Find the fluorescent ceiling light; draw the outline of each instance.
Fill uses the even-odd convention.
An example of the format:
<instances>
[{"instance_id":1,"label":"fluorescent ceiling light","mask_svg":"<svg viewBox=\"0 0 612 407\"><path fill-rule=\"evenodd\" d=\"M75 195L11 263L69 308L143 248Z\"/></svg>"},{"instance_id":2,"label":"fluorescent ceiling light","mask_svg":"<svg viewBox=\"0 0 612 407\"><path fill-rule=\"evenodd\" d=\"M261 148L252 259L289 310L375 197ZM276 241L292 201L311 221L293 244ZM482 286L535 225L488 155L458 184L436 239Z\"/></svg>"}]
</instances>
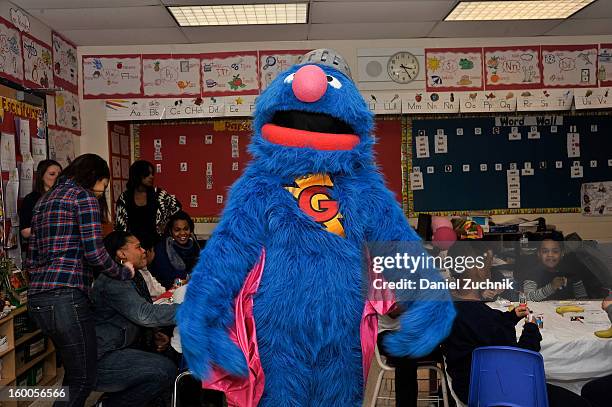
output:
<instances>
[{"instance_id":1,"label":"fluorescent ceiling light","mask_svg":"<svg viewBox=\"0 0 612 407\"><path fill-rule=\"evenodd\" d=\"M445 19L445 21L483 21L506 20L528 20L551 19L563 19L567 18L593 2L594 0L508 0L504 1L460 1Z\"/></svg>"},{"instance_id":2,"label":"fluorescent ceiling light","mask_svg":"<svg viewBox=\"0 0 612 407\"><path fill-rule=\"evenodd\" d=\"M274 4L227 5L173 6L167 7L180 26L206 26L239 25L278 24L303 24L307 23L308 10L308 3L278 3Z\"/></svg>"}]
</instances>

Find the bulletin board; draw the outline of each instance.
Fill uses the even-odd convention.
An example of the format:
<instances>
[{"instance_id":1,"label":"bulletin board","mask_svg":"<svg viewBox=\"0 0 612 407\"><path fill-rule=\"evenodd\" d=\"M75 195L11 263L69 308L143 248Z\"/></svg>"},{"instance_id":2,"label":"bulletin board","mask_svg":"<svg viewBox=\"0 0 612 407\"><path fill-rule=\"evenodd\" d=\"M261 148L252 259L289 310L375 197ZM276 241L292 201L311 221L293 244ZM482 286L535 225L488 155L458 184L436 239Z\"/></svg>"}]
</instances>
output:
<instances>
[{"instance_id":1,"label":"bulletin board","mask_svg":"<svg viewBox=\"0 0 612 407\"><path fill-rule=\"evenodd\" d=\"M42 115L42 109L7 97L0 97L0 110L1 114L0 129L2 135L0 143L1 168L2 180L0 201L0 242L4 248L16 248L18 243L18 222L17 209L19 200L32 191L34 174L38 161L46 158L46 148L40 152L44 154L36 154L39 145L38 140L43 140L45 133L40 127L39 119ZM24 160L26 153L32 153L34 161L30 159L25 163Z\"/></svg>"},{"instance_id":2,"label":"bulletin board","mask_svg":"<svg viewBox=\"0 0 612 407\"><path fill-rule=\"evenodd\" d=\"M108 127L109 139L110 162L111 172L111 202L115 203L123 191L126 190L129 173L131 150L130 130L129 123L123 122L111 122ZM115 205L113 205L113 219L114 215Z\"/></svg>"},{"instance_id":3,"label":"bulletin board","mask_svg":"<svg viewBox=\"0 0 612 407\"><path fill-rule=\"evenodd\" d=\"M225 203L228 189L241 174L250 158L246 150L252 133L250 119L235 120L212 119L208 120L188 121L141 122L132 124L135 158L147 160L154 164L156 175L156 185L176 195L185 210L198 222L217 222ZM407 207L408 196L402 179L407 167L406 135L402 128L405 124L399 116L382 116L376 118L375 132L377 140L375 150L380 169L385 177L387 185L394 193L398 201Z\"/></svg>"},{"instance_id":4,"label":"bulletin board","mask_svg":"<svg viewBox=\"0 0 612 407\"><path fill-rule=\"evenodd\" d=\"M135 158L149 161L154 164L156 185L176 195L185 210L198 222L215 222L223 209L228 189L241 174L249 159L246 149L250 141L251 127L251 119L235 120L166 121L161 123L138 123L133 125Z\"/></svg>"},{"instance_id":5,"label":"bulletin board","mask_svg":"<svg viewBox=\"0 0 612 407\"><path fill-rule=\"evenodd\" d=\"M407 130L410 148L409 167L411 186L409 193L409 213L413 216L423 212L446 215L480 211L492 214L527 213L580 212L580 185L587 182L612 181L612 118L608 112L593 113L538 116L477 116L465 117L431 116L408 120ZM512 208L511 200L517 201L517 191L510 192L509 170L518 169L518 207ZM423 154L424 142L416 140L423 135L427 138L428 154ZM413 180L422 177L422 189L414 190ZM423 173L416 178L414 172ZM422 150L417 157L417 148Z\"/></svg>"}]
</instances>

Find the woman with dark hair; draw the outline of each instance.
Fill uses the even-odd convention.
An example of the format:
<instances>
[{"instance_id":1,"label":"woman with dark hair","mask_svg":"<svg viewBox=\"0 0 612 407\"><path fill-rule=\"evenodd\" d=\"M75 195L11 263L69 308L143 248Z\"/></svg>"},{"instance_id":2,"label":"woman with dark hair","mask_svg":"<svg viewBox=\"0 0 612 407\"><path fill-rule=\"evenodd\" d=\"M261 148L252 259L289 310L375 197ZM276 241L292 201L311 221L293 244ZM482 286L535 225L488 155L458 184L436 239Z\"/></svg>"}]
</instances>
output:
<instances>
[{"instance_id":1,"label":"woman with dark hair","mask_svg":"<svg viewBox=\"0 0 612 407\"><path fill-rule=\"evenodd\" d=\"M120 266L108 255L102 243L101 219L105 206L100 207L100 203L105 204L104 194L110 178L109 167L105 160L94 154L86 154L78 157L66 168L54 187L41 198L34 208L28 254L25 265L30 277L30 284L28 292L28 306L30 314L45 335L52 339L64 363L65 371L63 386L69 386L69 402L55 402L57 406L82 406L95 385L96 373L96 339L94 318L89 299L89 294L93 278L93 268L112 277L124 280L132 278L134 272L132 263L127 262Z\"/></svg>"},{"instance_id":2,"label":"woman with dark hair","mask_svg":"<svg viewBox=\"0 0 612 407\"><path fill-rule=\"evenodd\" d=\"M194 223L190 216L184 211L180 211L171 216L166 226L164 237L155 247L155 257L149 268L153 276L167 289L172 288L176 279L185 280L197 262L199 255L200 249L196 239L193 233L194 229Z\"/></svg>"},{"instance_id":3,"label":"woman with dark hair","mask_svg":"<svg viewBox=\"0 0 612 407\"><path fill-rule=\"evenodd\" d=\"M34 207L40 198L55 184L56 180L61 173L62 169L61 165L56 160L42 160L37 167L33 191L26 195L23 200L19 212L19 227L22 240L22 250L27 253L27 240L31 234L31 225Z\"/></svg>"},{"instance_id":4,"label":"woman with dark hair","mask_svg":"<svg viewBox=\"0 0 612 407\"><path fill-rule=\"evenodd\" d=\"M141 407L162 396L169 395L172 384L176 374L176 365L168 358L160 354L169 348L170 338L162 332L152 332L146 329L173 326L178 305L153 304L145 281L140 272L146 265L146 255L137 238L127 231L113 231L103 239L106 250L120 265L130 261L136 270L132 280L121 281L102 275L95 281L92 294L95 312L98 357L96 390L107 392L102 399L102 406L122 407L129 406Z\"/></svg>"},{"instance_id":5,"label":"woman with dark hair","mask_svg":"<svg viewBox=\"0 0 612 407\"><path fill-rule=\"evenodd\" d=\"M121 194L116 203L116 217L115 230L129 231L137 237L145 249L150 249L160 240L169 217L181 209L181 205L175 196L158 187L154 187L154 168L150 162L143 160L137 160L131 166L129 172L129 178L126 191Z\"/></svg>"},{"instance_id":6,"label":"woman with dark hair","mask_svg":"<svg viewBox=\"0 0 612 407\"><path fill-rule=\"evenodd\" d=\"M62 171L62 167L56 160L42 160L37 167L33 191L25 196L22 202L19 214L19 226L22 237L28 239L31 234L31 224L34 207L40 198L55 184L56 180Z\"/></svg>"}]
</instances>

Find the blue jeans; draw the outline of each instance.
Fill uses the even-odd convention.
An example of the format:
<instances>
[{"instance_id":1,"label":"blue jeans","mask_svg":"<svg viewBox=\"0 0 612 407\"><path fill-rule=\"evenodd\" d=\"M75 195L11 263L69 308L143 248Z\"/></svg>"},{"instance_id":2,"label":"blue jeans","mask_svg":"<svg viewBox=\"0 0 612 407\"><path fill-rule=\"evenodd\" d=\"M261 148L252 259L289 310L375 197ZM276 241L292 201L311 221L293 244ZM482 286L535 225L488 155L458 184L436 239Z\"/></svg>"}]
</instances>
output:
<instances>
[{"instance_id":1,"label":"blue jeans","mask_svg":"<svg viewBox=\"0 0 612 407\"><path fill-rule=\"evenodd\" d=\"M97 380L96 390L106 392L103 401L103 406L120 407L141 407L161 396L170 396L177 369L173 362L168 358L159 354L128 348L109 352L98 361Z\"/></svg>"},{"instance_id":2,"label":"blue jeans","mask_svg":"<svg viewBox=\"0 0 612 407\"><path fill-rule=\"evenodd\" d=\"M64 364L65 374L62 385L69 387L69 402L55 402L53 406L83 406L88 396L95 386L96 376L97 349L96 344L95 323L90 301L84 292L75 288L61 288L38 293L28 297L28 306L30 315L38 325L44 334L52 340Z\"/></svg>"}]
</instances>

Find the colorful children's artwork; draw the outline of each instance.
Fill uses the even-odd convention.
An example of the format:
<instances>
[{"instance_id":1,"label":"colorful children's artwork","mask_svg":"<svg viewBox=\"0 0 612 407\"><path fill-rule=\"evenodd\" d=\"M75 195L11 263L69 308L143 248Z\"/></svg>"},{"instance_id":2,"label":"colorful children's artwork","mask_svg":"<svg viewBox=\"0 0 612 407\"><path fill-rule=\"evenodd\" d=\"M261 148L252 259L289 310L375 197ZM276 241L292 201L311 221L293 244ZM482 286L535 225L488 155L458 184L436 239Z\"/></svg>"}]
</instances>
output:
<instances>
[{"instance_id":1,"label":"colorful children's artwork","mask_svg":"<svg viewBox=\"0 0 612 407\"><path fill-rule=\"evenodd\" d=\"M121 158L121 174L122 178L127 179L129 178L129 174L130 160L127 158Z\"/></svg>"},{"instance_id":2,"label":"colorful children's artwork","mask_svg":"<svg viewBox=\"0 0 612 407\"><path fill-rule=\"evenodd\" d=\"M125 156L129 156L130 154L130 139L129 135L125 134L123 134L122 136L121 134L120 145L120 154Z\"/></svg>"},{"instance_id":3,"label":"colorful children's artwork","mask_svg":"<svg viewBox=\"0 0 612 407\"><path fill-rule=\"evenodd\" d=\"M20 83L23 81L23 63L20 33L13 25L5 20L0 18L0 77L1 77Z\"/></svg>"},{"instance_id":4,"label":"colorful children's artwork","mask_svg":"<svg viewBox=\"0 0 612 407\"><path fill-rule=\"evenodd\" d=\"M20 118L16 116L14 118L16 135L17 133L19 136L19 150L22 157L26 154L30 152L31 144L30 123L28 119Z\"/></svg>"},{"instance_id":5,"label":"colorful children's artwork","mask_svg":"<svg viewBox=\"0 0 612 407\"><path fill-rule=\"evenodd\" d=\"M33 163L33 167L37 167L39 163L47 158L47 140L44 138L31 138L31 144Z\"/></svg>"},{"instance_id":6,"label":"colorful children's artwork","mask_svg":"<svg viewBox=\"0 0 612 407\"><path fill-rule=\"evenodd\" d=\"M257 59L257 51L250 52L223 53L207 54L202 54L201 59L202 85L202 93L206 96L218 96L238 94L259 94Z\"/></svg>"},{"instance_id":7,"label":"colorful children's artwork","mask_svg":"<svg viewBox=\"0 0 612 407\"><path fill-rule=\"evenodd\" d=\"M1 171L10 171L16 167L16 163L15 138L14 134L2 132L0 140L0 167Z\"/></svg>"},{"instance_id":8,"label":"colorful children's artwork","mask_svg":"<svg viewBox=\"0 0 612 407\"><path fill-rule=\"evenodd\" d=\"M445 91L454 91L483 90L482 48L448 48L446 49L425 49L426 71L426 88L428 92Z\"/></svg>"},{"instance_id":9,"label":"colorful children's artwork","mask_svg":"<svg viewBox=\"0 0 612 407\"><path fill-rule=\"evenodd\" d=\"M29 87L36 88L54 88L52 60L52 52L50 47L37 39L24 33L22 37L24 72L24 84Z\"/></svg>"},{"instance_id":10,"label":"colorful children's artwork","mask_svg":"<svg viewBox=\"0 0 612 407\"><path fill-rule=\"evenodd\" d=\"M105 99L109 97L138 97L142 95L142 80L141 82L142 63L140 55L95 56L83 56L83 79L84 99Z\"/></svg>"},{"instance_id":11,"label":"colorful children's artwork","mask_svg":"<svg viewBox=\"0 0 612 407\"><path fill-rule=\"evenodd\" d=\"M599 81L599 85L603 87L612 86L612 44L600 44L598 59L598 67L597 76Z\"/></svg>"},{"instance_id":12,"label":"colorful children's artwork","mask_svg":"<svg viewBox=\"0 0 612 407\"><path fill-rule=\"evenodd\" d=\"M588 216L608 216L612 215L612 181L602 182L586 183L582 184L581 193L581 202L582 214Z\"/></svg>"},{"instance_id":13,"label":"colorful children's artwork","mask_svg":"<svg viewBox=\"0 0 612 407\"><path fill-rule=\"evenodd\" d=\"M121 178L121 158L117 156L113 156L112 158L111 156L111 174L114 179Z\"/></svg>"},{"instance_id":14,"label":"colorful children's artwork","mask_svg":"<svg viewBox=\"0 0 612 407\"><path fill-rule=\"evenodd\" d=\"M56 32L52 32L53 71L55 84L76 93L78 89L77 72L77 57L76 46L70 42L66 40Z\"/></svg>"},{"instance_id":15,"label":"colorful children's artwork","mask_svg":"<svg viewBox=\"0 0 612 407\"><path fill-rule=\"evenodd\" d=\"M67 91L60 91L56 93L55 99L56 119L56 125L60 127L76 131L80 131L80 111L78 95L72 93Z\"/></svg>"},{"instance_id":16,"label":"colorful children's artwork","mask_svg":"<svg viewBox=\"0 0 612 407\"><path fill-rule=\"evenodd\" d=\"M598 46L591 43L591 45L542 46L543 82L544 87L592 87L597 85L597 74Z\"/></svg>"},{"instance_id":17,"label":"colorful children's artwork","mask_svg":"<svg viewBox=\"0 0 612 407\"><path fill-rule=\"evenodd\" d=\"M200 61L197 55L143 55L143 83L145 96L195 96L200 95Z\"/></svg>"},{"instance_id":18,"label":"colorful children's artwork","mask_svg":"<svg viewBox=\"0 0 612 407\"><path fill-rule=\"evenodd\" d=\"M486 76L485 88L489 89L527 89L540 88L542 79L540 61L540 46L527 46L525 47L506 47L484 48L484 61Z\"/></svg>"},{"instance_id":19,"label":"colorful children's artwork","mask_svg":"<svg viewBox=\"0 0 612 407\"><path fill-rule=\"evenodd\" d=\"M22 156L21 170L19 174L20 178L19 189L19 198L23 198L31 192L33 188L33 174L34 168L33 163L33 159L29 151L23 155Z\"/></svg>"},{"instance_id":20,"label":"colorful children's artwork","mask_svg":"<svg viewBox=\"0 0 612 407\"><path fill-rule=\"evenodd\" d=\"M117 198L121 195L122 191L122 185L121 180L113 180L112 183L112 187L113 197L117 197Z\"/></svg>"},{"instance_id":21,"label":"colorful children's artwork","mask_svg":"<svg viewBox=\"0 0 612 407\"><path fill-rule=\"evenodd\" d=\"M259 51L259 78L261 92L265 89L279 73L285 70L291 66L300 62L304 54L308 53L308 50L277 50L273 51Z\"/></svg>"},{"instance_id":22,"label":"colorful children's artwork","mask_svg":"<svg viewBox=\"0 0 612 407\"><path fill-rule=\"evenodd\" d=\"M48 136L49 142L49 158L58 161L64 169L73 161L75 157L74 134L70 132L56 128L49 128L49 132Z\"/></svg>"}]
</instances>

